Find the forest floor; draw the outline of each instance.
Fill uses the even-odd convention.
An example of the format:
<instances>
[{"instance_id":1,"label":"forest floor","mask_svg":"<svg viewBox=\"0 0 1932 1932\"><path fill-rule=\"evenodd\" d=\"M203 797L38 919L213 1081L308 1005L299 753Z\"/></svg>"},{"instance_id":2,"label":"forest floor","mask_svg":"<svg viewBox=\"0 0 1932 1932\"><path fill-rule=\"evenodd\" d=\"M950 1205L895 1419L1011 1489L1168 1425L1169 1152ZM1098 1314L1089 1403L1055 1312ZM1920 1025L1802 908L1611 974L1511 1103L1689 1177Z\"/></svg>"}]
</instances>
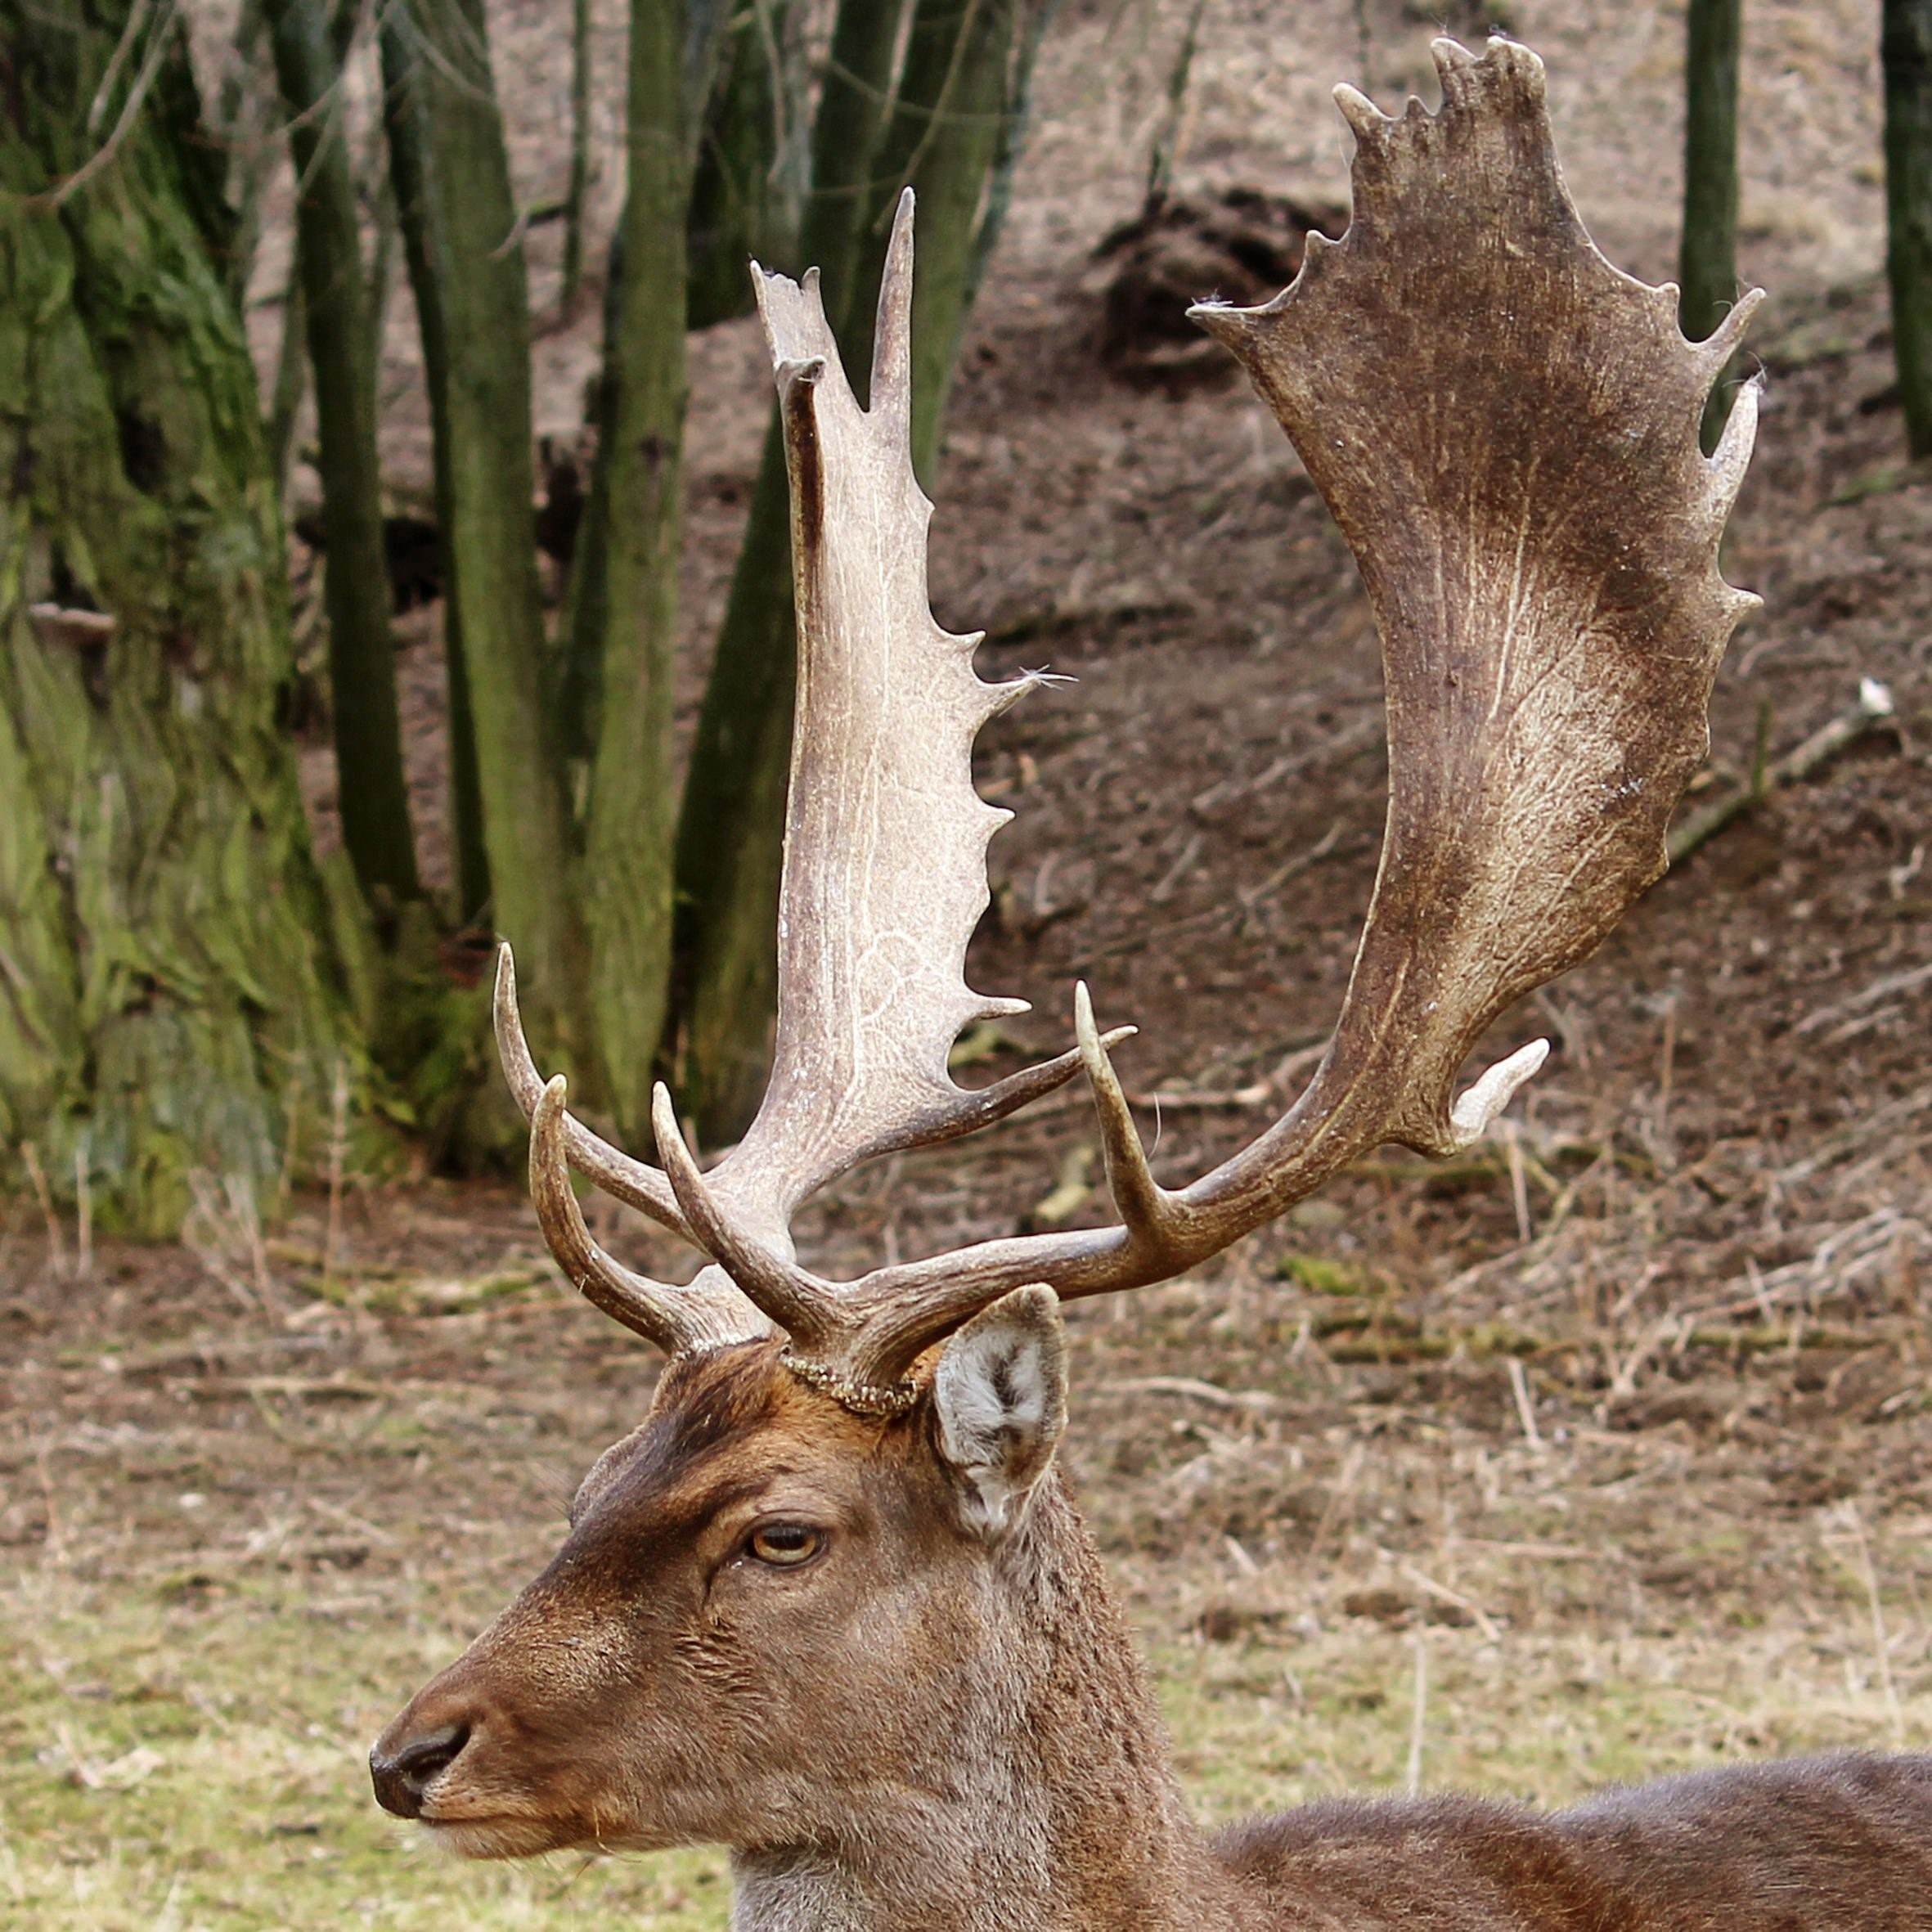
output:
<instances>
[{"instance_id":1,"label":"forest floor","mask_svg":"<svg viewBox=\"0 0 1932 1932\"><path fill-rule=\"evenodd\" d=\"M1765 596L1720 677L1706 798L1847 709L1864 678L1886 683L1898 718L1692 855L1593 959L1498 1027L1495 1048L1548 1031L1557 1050L1495 1147L1442 1171L1385 1155L1187 1283L1073 1310L1076 1415L1065 1452L1153 1660L1190 1793L1215 1818L1333 1791L1457 1784L1552 1801L1615 1779L1777 1751L1932 1741L1932 479L1901 467L1881 277L1874 29L1855 0L1764 0L1747 21L1743 270L1773 292L1753 338L1769 388L1727 574ZM306 1197L264 1238L214 1179L191 1242L161 1251L51 1241L27 1202L0 1224L0 1921L28 1928L724 1925L722 1862L710 1854L459 1870L374 1811L360 1761L381 1722L544 1558L578 1475L648 1400L654 1359L566 1293L511 1187L375 1186L351 1175L337 1209ZM1039 129L962 370L932 544L940 617L991 630L982 665L1073 673L989 731L981 783L1019 815L994 845L995 910L974 954L974 983L1036 1002L983 1064L1065 1043L1068 982L1086 977L1104 1020L1143 1023L1121 1067L1135 1091L1165 1092L1157 1162L1166 1178L1199 1170L1285 1107L1336 1009L1374 866L1383 781L1376 647L1348 556L1265 411L1237 381L1132 389L1095 366L1093 245L1134 207L1185 4L1068 7L1046 49ZM1427 8L1314 3L1281 35L1265 0L1216 0L1204 15L1181 178L1334 199L1346 178L1328 83L1364 68L1385 106L1426 75ZM1680 11L1520 0L1508 25L1545 53L1568 175L1592 231L1624 267L1663 279L1674 233ZM1014 1227L1041 1206L1094 1214L1092 1129L1072 1101L970 1144L861 1172L809 1211L803 1245L832 1270ZM748 330L730 324L695 341L690 609L694 690L755 461L767 380ZM525 188L554 189L558 10L508 0L497 16ZM439 671L430 622L404 653L421 815L440 815ZM585 321L544 339L541 427L572 434L594 333ZM399 348L385 434L400 478L422 465L420 406ZM608 1238L640 1265L676 1265L656 1235L604 1213Z\"/></svg>"}]
</instances>

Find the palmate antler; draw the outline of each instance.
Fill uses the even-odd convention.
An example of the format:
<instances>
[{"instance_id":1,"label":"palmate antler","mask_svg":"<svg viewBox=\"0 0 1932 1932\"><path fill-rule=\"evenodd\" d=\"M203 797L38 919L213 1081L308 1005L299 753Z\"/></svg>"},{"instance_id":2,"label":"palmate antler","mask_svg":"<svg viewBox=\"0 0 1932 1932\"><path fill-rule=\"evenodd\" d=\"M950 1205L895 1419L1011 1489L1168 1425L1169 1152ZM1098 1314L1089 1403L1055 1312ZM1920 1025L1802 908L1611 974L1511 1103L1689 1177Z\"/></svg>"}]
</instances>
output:
<instances>
[{"instance_id":1,"label":"palmate antler","mask_svg":"<svg viewBox=\"0 0 1932 1932\"><path fill-rule=\"evenodd\" d=\"M696 1296L693 1346L731 1332L789 1333L792 1360L814 1380L876 1407L905 1400L902 1378L922 1352L1002 1293L1030 1282L1063 1297L1141 1286L1184 1271L1265 1223L1359 1155L1386 1140L1438 1155L1468 1145L1543 1060L1534 1042L1480 1077L1458 1099L1458 1069L1489 1025L1524 993L1585 957L1665 866L1665 833L1683 787L1707 750L1706 707L1724 643L1752 599L1723 583L1716 567L1723 523L1749 458L1756 393L1744 390L1711 458L1699 450L1702 402L1756 301L1743 300L1717 338L1687 344L1675 322L1676 296L1616 271L1590 242L1561 182L1544 106L1543 69L1528 50L1497 40L1480 59L1446 39L1435 47L1445 99L1436 115L1382 115L1362 95L1337 96L1356 137L1354 220L1338 243L1314 236L1294 287L1262 309L1193 312L1241 358L1274 409L1356 555L1382 640L1390 727L1390 804L1381 868L1342 1013L1320 1067L1292 1111L1240 1153L1178 1191L1154 1180L1082 987L1076 992L1079 1058L1099 1109L1117 1225L993 1242L833 1284L793 1258L790 1210L815 1187L869 1152L948 1138L1057 1084L1071 1070L1066 1056L979 1095L961 1095L945 1076L945 1050L959 1025L990 1009L959 978L965 942L986 898L982 852L996 815L971 794L966 757L973 735L1023 687L981 685L970 670L971 640L950 638L931 625L924 594L927 507L905 457L910 222L903 209L882 303L874 405L861 412L841 377L809 280L762 279L761 300L788 421L803 663L785 872L778 1069L747 1141L708 1177L699 1175L660 1093L656 1114L665 1174L626 1161L542 1094L513 1025L504 1031L512 1084L532 1108L539 1211L565 1265L623 1319L648 1289L654 1308ZM640 1284L588 1247L563 1168L566 1153L594 1179L681 1230L717 1264L690 1292ZM730 1321L708 1311L726 1290L739 1297Z\"/></svg>"},{"instance_id":2,"label":"palmate antler","mask_svg":"<svg viewBox=\"0 0 1932 1932\"><path fill-rule=\"evenodd\" d=\"M765 1332L775 1318L801 1349L838 1326L838 1314L791 1263L790 1219L801 1201L862 1159L956 1138L999 1120L1080 1073L1076 1050L980 1090L960 1090L947 1072L951 1043L972 1021L1027 1011L1027 1002L975 994L963 977L967 945L988 901L985 848L1011 814L979 800L970 781L973 743L982 726L1038 684L1031 676L989 686L972 669L978 636L955 636L933 622L926 591L928 502L914 479L910 452L912 198L908 192L895 220L879 301L871 411L861 410L846 381L813 273L802 284L754 270L759 308L773 359L791 477L799 645L797 709L780 916L779 1008L774 1072L758 1115L741 1143L701 1179L660 1089L654 1112L663 1170L635 1161L568 1116L560 1079L546 1086L523 1041L508 947L501 957L495 1013L499 1046L510 1085L532 1123L532 1186L546 1233L565 1269L599 1306L668 1347L690 1347ZM568 1164L726 1263L681 1289L634 1275L597 1247L585 1229L567 1177Z\"/></svg>"}]
</instances>

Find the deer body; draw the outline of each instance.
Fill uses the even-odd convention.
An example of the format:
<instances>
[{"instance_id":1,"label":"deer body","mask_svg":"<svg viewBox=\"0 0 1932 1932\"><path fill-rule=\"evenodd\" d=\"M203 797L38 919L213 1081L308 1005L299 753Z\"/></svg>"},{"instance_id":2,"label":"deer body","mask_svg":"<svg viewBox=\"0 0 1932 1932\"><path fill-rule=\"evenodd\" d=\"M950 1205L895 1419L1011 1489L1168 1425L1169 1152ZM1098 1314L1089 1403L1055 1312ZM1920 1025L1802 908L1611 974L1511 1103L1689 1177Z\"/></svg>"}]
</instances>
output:
<instances>
[{"instance_id":1,"label":"deer body","mask_svg":"<svg viewBox=\"0 0 1932 1932\"><path fill-rule=\"evenodd\" d=\"M1747 387L1712 458L1698 448L1699 416L1751 303L1708 344L1678 333L1674 294L1622 276L1591 244L1561 181L1534 55L1499 40L1480 58L1439 41L1444 107L1388 120L1350 89L1337 97L1357 137L1352 226L1265 308L1197 312L1249 367L1355 552L1382 635L1390 723L1390 807L1381 870L1335 1035L1305 1093L1252 1143L1185 1188L1157 1181L1083 987L1075 997L1076 1050L973 1093L953 1084L948 1049L968 1021L1014 1009L967 987L964 951L987 896L983 852L1000 819L971 787L973 735L1036 680L988 686L927 605L927 502L910 465L911 203L902 202L883 280L869 408L847 386L814 282L757 277L792 474L799 662L771 1086L744 1142L703 1172L658 1090L654 1167L577 1122L524 1042L506 947L496 1013L505 1072L531 1121L532 1193L552 1252L592 1302L670 1355L645 1422L591 1469L552 1565L390 1724L371 1756L379 1799L470 1856L718 1842L733 1851L738 1932L1932 1932L1932 1762L1844 1759L1668 1782L1546 1817L1469 1799L1315 1806L1210 1839L1188 1819L1133 1647L1054 1459L1067 1411L1063 1301L1171 1278L1218 1253L1385 1140L1438 1155L1471 1145L1547 1050L1532 1042L1457 1093L1462 1062L1515 1000L1589 953L1662 868L1669 814L1705 748L1710 681L1746 598L1718 574L1718 540L1749 457L1756 405ZM789 1224L802 1199L859 1161L985 1126L1083 1072L1094 1101L1115 1224L998 1240L833 1283L798 1263ZM591 1238L570 1168L686 1238L708 1264L683 1287L632 1274Z\"/></svg>"}]
</instances>

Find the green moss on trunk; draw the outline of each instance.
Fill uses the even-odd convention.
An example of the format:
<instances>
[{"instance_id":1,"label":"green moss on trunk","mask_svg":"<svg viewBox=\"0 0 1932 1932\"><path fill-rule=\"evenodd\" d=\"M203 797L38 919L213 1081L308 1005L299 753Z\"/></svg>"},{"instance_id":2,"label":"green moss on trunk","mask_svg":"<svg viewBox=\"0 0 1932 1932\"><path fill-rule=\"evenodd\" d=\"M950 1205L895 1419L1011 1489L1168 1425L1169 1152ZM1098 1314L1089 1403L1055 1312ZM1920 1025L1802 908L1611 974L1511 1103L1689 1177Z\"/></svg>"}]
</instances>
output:
<instances>
[{"instance_id":1,"label":"green moss on trunk","mask_svg":"<svg viewBox=\"0 0 1932 1932\"><path fill-rule=\"evenodd\" d=\"M456 863L458 917L465 923L484 917L492 896L474 729L457 600L447 591L455 579L453 475L447 374L448 349L440 290L431 265L425 200L425 132L411 87L413 66L400 15L388 19L381 39L384 117L393 195L415 307L429 402L438 546L443 585L443 625L451 770L450 815Z\"/></svg>"},{"instance_id":2,"label":"green moss on trunk","mask_svg":"<svg viewBox=\"0 0 1932 1932\"><path fill-rule=\"evenodd\" d=\"M753 305L747 263L754 258L771 267L797 269L799 155L793 151L801 8L797 0L753 0L736 10L726 30L719 74L700 131L688 214L690 326L698 328L748 312Z\"/></svg>"},{"instance_id":3,"label":"green moss on trunk","mask_svg":"<svg viewBox=\"0 0 1932 1932\"><path fill-rule=\"evenodd\" d=\"M155 1234L178 1224L196 1167L259 1183L276 1175L299 1127L311 1155L319 1148L336 1067L346 1060L359 1091L360 1049L277 708L291 673L280 519L248 352L224 278L227 230L176 16L156 9L110 105L109 125L152 56L152 89L118 151L65 198L50 193L97 151L84 119L129 12L125 0L95 0L58 27L26 0L0 0L12 91L0 133L0 380L11 400L0 441L0 1143L13 1153L31 1139L56 1184L68 1184L83 1136L97 1220ZM112 629L29 614L37 604L102 613Z\"/></svg>"},{"instance_id":4,"label":"green moss on trunk","mask_svg":"<svg viewBox=\"0 0 1932 1932\"><path fill-rule=\"evenodd\" d=\"M680 64L685 34L684 0L636 0L632 9L626 202L609 302L599 407L599 454L579 549L571 654L577 663L594 668L596 701L586 726L593 747L582 885L591 933L591 1036L604 1064L604 1098L623 1133L648 1141L650 1093L666 1009L671 953L674 780L671 731L685 398L685 223L690 178Z\"/></svg>"},{"instance_id":5,"label":"green moss on trunk","mask_svg":"<svg viewBox=\"0 0 1932 1932\"><path fill-rule=\"evenodd\" d=\"M577 890L576 852L548 676L534 530L532 407L527 285L481 0L398 1L384 38L391 129L408 119L421 180L412 186L421 230L418 312L438 317L442 368L430 395L441 409L444 510L452 569L449 588L474 738L476 775L496 928L516 946L532 1026L555 1055L593 1078L595 1063L579 1036L587 1013L587 941Z\"/></svg>"},{"instance_id":6,"label":"green moss on trunk","mask_svg":"<svg viewBox=\"0 0 1932 1932\"><path fill-rule=\"evenodd\" d=\"M371 903L399 905L420 893L402 752L376 434L375 335L361 254L360 218L335 83L339 79L321 0L268 0L274 56L282 97L290 115L290 147L301 191L296 202L305 331L316 389L325 546L331 702L343 840Z\"/></svg>"}]
</instances>

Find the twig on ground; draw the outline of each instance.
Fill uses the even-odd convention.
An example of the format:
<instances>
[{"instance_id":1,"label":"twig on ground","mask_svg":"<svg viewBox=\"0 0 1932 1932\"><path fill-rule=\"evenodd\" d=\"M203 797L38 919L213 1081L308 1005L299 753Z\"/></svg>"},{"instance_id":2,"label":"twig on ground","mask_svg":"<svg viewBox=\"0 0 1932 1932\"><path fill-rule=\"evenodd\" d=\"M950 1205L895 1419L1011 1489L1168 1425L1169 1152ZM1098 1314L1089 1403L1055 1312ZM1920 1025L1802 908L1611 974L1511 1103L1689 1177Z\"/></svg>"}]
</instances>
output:
<instances>
[{"instance_id":1,"label":"twig on ground","mask_svg":"<svg viewBox=\"0 0 1932 1932\"><path fill-rule=\"evenodd\" d=\"M1100 1385L1106 1393L1127 1395L1166 1395L1202 1402L1213 1407L1247 1412L1274 1409L1281 1405L1278 1398L1264 1391L1229 1391L1202 1380L1171 1375L1150 1375L1110 1380Z\"/></svg>"},{"instance_id":2,"label":"twig on ground","mask_svg":"<svg viewBox=\"0 0 1932 1932\"><path fill-rule=\"evenodd\" d=\"M322 1268L325 1280L336 1278L341 1256L341 1210L347 1139L348 1082L345 1062L338 1058L331 1094L331 1117L328 1172L328 1205Z\"/></svg>"},{"instance_id":3,"label":"twig on ground","mask_svg":"<svg viewBox=\"0 0 1932 1932\"><path fill-rule=\"evenodd\" d=\"M1862 1516L1855 1502L1847 1502L1843 1514L1850 1531L1867 1601L1874 1650L1880 1684L1890 1717L1895 1748L1903 1751L1907 1744L1907 1729L1891 1665L1889 1641L1884 1614L1877 1575Z\"/></svg>"},{"instance_id":4,"label":"twig on ground","mask_svg":"<svg viewBox=\"0 0 1932 1932\"><path fill-rule=\"evenodd\" d=\"M1341 826L1339 821L1314 847L1294 856L1255 886L1238 890L1233 901L1218 903L1160 925L1140 924L1121 937L1093 948L1077 956L1073 964L1081 970L1096 961L1139 953L1157 942L1166 942L1182 932L1242 920L1292 878L1332 854L1341 842Z\"/></svg>"},{"instance_id":5,"label":"twig on ground","mask_svg":"<svg viewBox=\"0 0 1932 1932\"><path fill-rule=\"evenodd\" d=\"M1784 757L1758 769L1748 784L1688 814L1671 830L1666 844L1670 863L1677 865L1737 820L1784 787L1809 779L1880 724L1894 718L1896 708L1889 687L1874 678L1862 679L1856 703L1826 724Z\"/></svg>"},{"instance_id":6,"label":"twig on ground","mask_svg":"<svg viewBox=\"0 0 1932 1932\"><path fill-rule=\"evenodd\" d=\"M1889 998L1907 994L1932 985L1932 961L1886 976L1844 1000L1817 1009L1798 1023L1793 1031L1798 1036L1806 1035L1860 1013Z\"/></svg>"},{"instance_id":7,"label":"twig on ground","mask_svg":"<svg viewBox=\"0 0 1932 1932\"><path fill-rule=\"evenodd\" d=\"M1333 851L1343 832L1343 823L1338 819L1314 847L1290 858L1257 885L1238 892L1243 911L1251 911L1260 903L1273 896L1287 882Z\"/></svg>"},{"instance_id":8,"label":"twig on ground","mask_svg":"<svg viewBox=\"0 0 1932 1932\"><path fill-rule=\"evenodd\" d=\"M1161 905L1170 899L1181 880L1192 868L1204 842L1205 833L1197 829L1189 833L1175 860L1151 889L1148 896L1149 903Z\"/></svg>"},{"instance_id":9,"label":"twig on ground","mask_svg":"<svg viewBox=\"0 0 1932 1932\"><path fill-rule=\"evenodd\" d=\"M1272 1098L1274 1090L1271 1081L1260 1081L1233 1090L1187 1086L1133 1092L1127 1096L1131 1105L1146 1109L1183 1111L1241 1110L1262 1106Z\"/></svg>"},{"instance_id":10,"label":"twig on ground","mask_svg":"<svg viewBox=\"0 0 1932 1932\"><path fill-rule=\"evenodd\" d=\"M1410 1732L1406 1774L1407 1790L1411 1796L1419 1794L1422 1782L1428 1692L1428 1651L1426 1633L1419 1629L1413 1633L1414 1668Z\"/></svg>"},{"instance_id":11,"label":"twig on ground","mask_svg":"<svg viewBox=\"0 0 1932 1932\"><path fill-rule=\"evenodd\" d=\"M1506 1357L1508 1378L1522 1431L1530 1448L1539 1455L1547 1453L1547 1446L1539 1430L1525 1367L1520 1357L1513 1355Z\"/></svg>"},{"instance_id":12,"label":"twig on ground","mask_svg":"<svg viewBox=\"0 0 1932 1932\"><path fill-rule=\"evenodd\" d=\"M1809 1179L1881 1134L1903 1126L1917 1114L1932 1108L1932 1085L1925 1085L1877 1108L1849 1126L1826 1136L1807 1157L1775 1171L1773 1179L1781 1186Z\"/></svg>"},{"instance_id":13,"label":"twig on ground","mask_svg":"<svg viewBox=\"0 0 1932 1932\"><path fill-rule=\"evenodd\" d=\"M89 1136L84 1131L77 1136L74 1151L74 1172L77 1220L77 1251L74 1275L78 1281L91 1280L93 1272L92 1226L89 1163Z\"/></svg>"},{"instance_id":14,"label":"twig on ground","mask_svg":"<svg viewBox=\"0 0 1932 1932\"><path fill-rule=\"evenodd\" d=\"M1534 1237L1528 1194L1525 1161L1519 1126L1513 1118L1506 1118L1502 1123L1503 1143L1520 1244L1528 1246Z\"/></svg>"},{"instance_id":15,"label":"twig on ground","mask_svg":"<svg viewBox=\"0 0 1932 1932\"><path fill-rule=\"evenodd\" d=\"M1402 1574L1425 1594L1467 1614L1488 1642L1499 1641L1502 1633L1494 1619L1476 1600L1436 1580L1410 1562L1402 1562L1399 1566Z\"/></svg>"},{"instance_id":16,"label":"twig on ground","mask_svg":"<svg viewBox=\"0 0 1932 1932\"><path fill-rule=\"evenodd\" d=\"M1189 802L1188 811L1197 818L1209 824L1227 815L1229 809L1288 778L1312 769L1337 763L1382 739L1385 726L1380 717L1371 716L1360 720L1332 738L1296 753L1279 756L1256 775L1224 780L1196 793Z\"/></svg>"}]
</instances>

